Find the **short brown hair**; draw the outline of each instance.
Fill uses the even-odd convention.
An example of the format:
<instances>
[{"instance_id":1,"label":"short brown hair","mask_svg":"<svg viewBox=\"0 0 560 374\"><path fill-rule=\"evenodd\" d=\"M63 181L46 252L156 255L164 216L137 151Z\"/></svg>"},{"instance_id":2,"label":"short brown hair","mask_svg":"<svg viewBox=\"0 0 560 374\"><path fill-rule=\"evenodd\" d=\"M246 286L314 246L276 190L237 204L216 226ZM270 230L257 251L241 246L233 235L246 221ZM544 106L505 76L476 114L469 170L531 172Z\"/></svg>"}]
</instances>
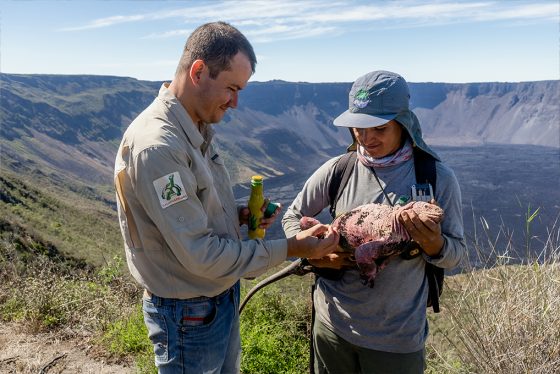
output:
<instances>
[{"instance_id":1,"label":"short brown hair","mask_svg":"<svg viewBox=\"0 0 560 374\"><path fill-rule=\"evenodd\" d=\"M176 73L177 75L182 71L187 71L195 60L201 59L209 68L211 78L215 79L221 71L229 70L231 66L231 59L239 52L245 54L250 61L253 74L257 62L255 54L251 45L244 35L236 28L225 22L220 21L202 25L195 29L186 42Z\"/></svg>"}]
</instances>

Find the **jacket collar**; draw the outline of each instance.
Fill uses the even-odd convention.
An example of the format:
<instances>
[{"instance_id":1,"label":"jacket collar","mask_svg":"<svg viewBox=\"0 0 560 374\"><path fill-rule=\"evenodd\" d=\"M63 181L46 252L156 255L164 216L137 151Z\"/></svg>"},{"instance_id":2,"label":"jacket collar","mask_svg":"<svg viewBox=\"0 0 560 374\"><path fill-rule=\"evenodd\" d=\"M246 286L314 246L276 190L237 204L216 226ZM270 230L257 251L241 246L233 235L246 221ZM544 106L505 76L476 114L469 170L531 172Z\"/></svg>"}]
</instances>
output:
<instances>
[{"instance_id":1,"label":"jacket collar","mask_svg":"<svg viewBox=\"0 0 560 374\"><path fill-rule=\"evenodd\" d=\"M194 123L186 110L176 97L171 92L168 88L170 84L166 82L161 85L158 97L173 115L185 133L193 147L200 148L206 143L206 144L203 148L205 150L213 135L213 131L210 126L204 126L203 134L199 131L197 126Z\"/></svg>"}]
</instances>

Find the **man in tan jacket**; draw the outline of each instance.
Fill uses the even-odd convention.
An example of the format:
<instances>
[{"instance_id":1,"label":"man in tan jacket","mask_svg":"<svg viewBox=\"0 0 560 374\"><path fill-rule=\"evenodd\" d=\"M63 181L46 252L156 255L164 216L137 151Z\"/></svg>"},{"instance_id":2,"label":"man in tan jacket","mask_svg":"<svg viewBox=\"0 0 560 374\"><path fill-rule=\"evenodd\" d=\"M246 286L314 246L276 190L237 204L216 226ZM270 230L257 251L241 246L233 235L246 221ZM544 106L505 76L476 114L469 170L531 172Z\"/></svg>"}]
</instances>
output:
<instances>
[{"instance_id":1,"label":"man in tan jacket","mask_svg":"<svg viewBox=\"0 0 560 374\"><path fill-rule=\"evenodd\" d=\"M239 226L247 221L247 210L236 206L228 174L221 158L212 145L212 124L220 121L227 109L237 107L238 92L245 87L255 69L256 58L251 45L237 29L226 23L218 22L199 26L188 39L173 81L162 85L158 97L133 121L124 134L116 159L115 177L120 225L124 240L127 260L131 274L145 289L143 301L144 318L154 348L156 364L160 373L239 373L240 348L238 304L239 300L239 278L259 275L289 257L321 258L336 249L339 236L326 225L318 225L289 239L269 240L241 240ZM273 222L279 209L274 216L261 222L265 229ZM316 238L321 234L325 234L323 239Z\"/></svg>"}]
</instances>

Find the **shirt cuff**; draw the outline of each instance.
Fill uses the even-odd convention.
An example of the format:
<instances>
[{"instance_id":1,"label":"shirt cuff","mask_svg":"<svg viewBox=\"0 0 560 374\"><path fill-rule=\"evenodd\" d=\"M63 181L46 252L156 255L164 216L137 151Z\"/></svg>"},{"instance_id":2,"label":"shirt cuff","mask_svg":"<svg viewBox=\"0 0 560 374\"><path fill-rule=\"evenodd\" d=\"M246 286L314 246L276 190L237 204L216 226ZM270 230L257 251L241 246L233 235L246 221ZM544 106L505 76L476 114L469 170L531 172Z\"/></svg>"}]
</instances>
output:
<instances>
[{"instance_id":1,"label":"shirt cuff","mask_svg":"<svg viewBox=\"0 0 560 374\"><path fill-rule=\"evenodd\" d=\"M422 254L425 260L426 261L435 265L437 265L442 262L445 255L446 250L447 246L447 238L443 235L444 242L441 250L438 254L434 256L430 256L428 255L424 252L422 252Z\"/></svg>"},{"instance_id":2,"label":"shirt cuff","mask_svg":"<svg viewBox=\"0 0 560 374\"><path fill-rule=\"evenodd\" d=\"M270 256L270 260L269 267L277 266L285 261L287 257L287 252L288 248L287 239L278 239L274 240L266 240L264 243L266 247L269 251Z\"/></svg>"}]
</instances>

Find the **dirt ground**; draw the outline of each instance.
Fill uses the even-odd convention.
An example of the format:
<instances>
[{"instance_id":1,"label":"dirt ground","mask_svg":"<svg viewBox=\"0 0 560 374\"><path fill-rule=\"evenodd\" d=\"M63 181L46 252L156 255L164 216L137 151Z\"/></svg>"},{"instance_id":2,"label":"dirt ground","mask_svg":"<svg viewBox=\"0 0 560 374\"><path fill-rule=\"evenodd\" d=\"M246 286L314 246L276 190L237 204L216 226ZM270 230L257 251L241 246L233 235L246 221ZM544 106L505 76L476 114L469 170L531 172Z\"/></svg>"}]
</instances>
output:
<instances>
[{"instance_id":1,"label":"dirt ground","mask_svg":"<svg viewBox=\"0 0 560 374\"><path fill-rule=\"evenodd\" d=\"M44 333L32 334L26 333L23 326L13 323L0 323L0 374L30 373L39 374L81 373L110 374L128 374L136 372L133 364L113 362L104 355L96 350L87 337L79 337L65 338L63 334Z\"/></svg>"}]
</instances>

